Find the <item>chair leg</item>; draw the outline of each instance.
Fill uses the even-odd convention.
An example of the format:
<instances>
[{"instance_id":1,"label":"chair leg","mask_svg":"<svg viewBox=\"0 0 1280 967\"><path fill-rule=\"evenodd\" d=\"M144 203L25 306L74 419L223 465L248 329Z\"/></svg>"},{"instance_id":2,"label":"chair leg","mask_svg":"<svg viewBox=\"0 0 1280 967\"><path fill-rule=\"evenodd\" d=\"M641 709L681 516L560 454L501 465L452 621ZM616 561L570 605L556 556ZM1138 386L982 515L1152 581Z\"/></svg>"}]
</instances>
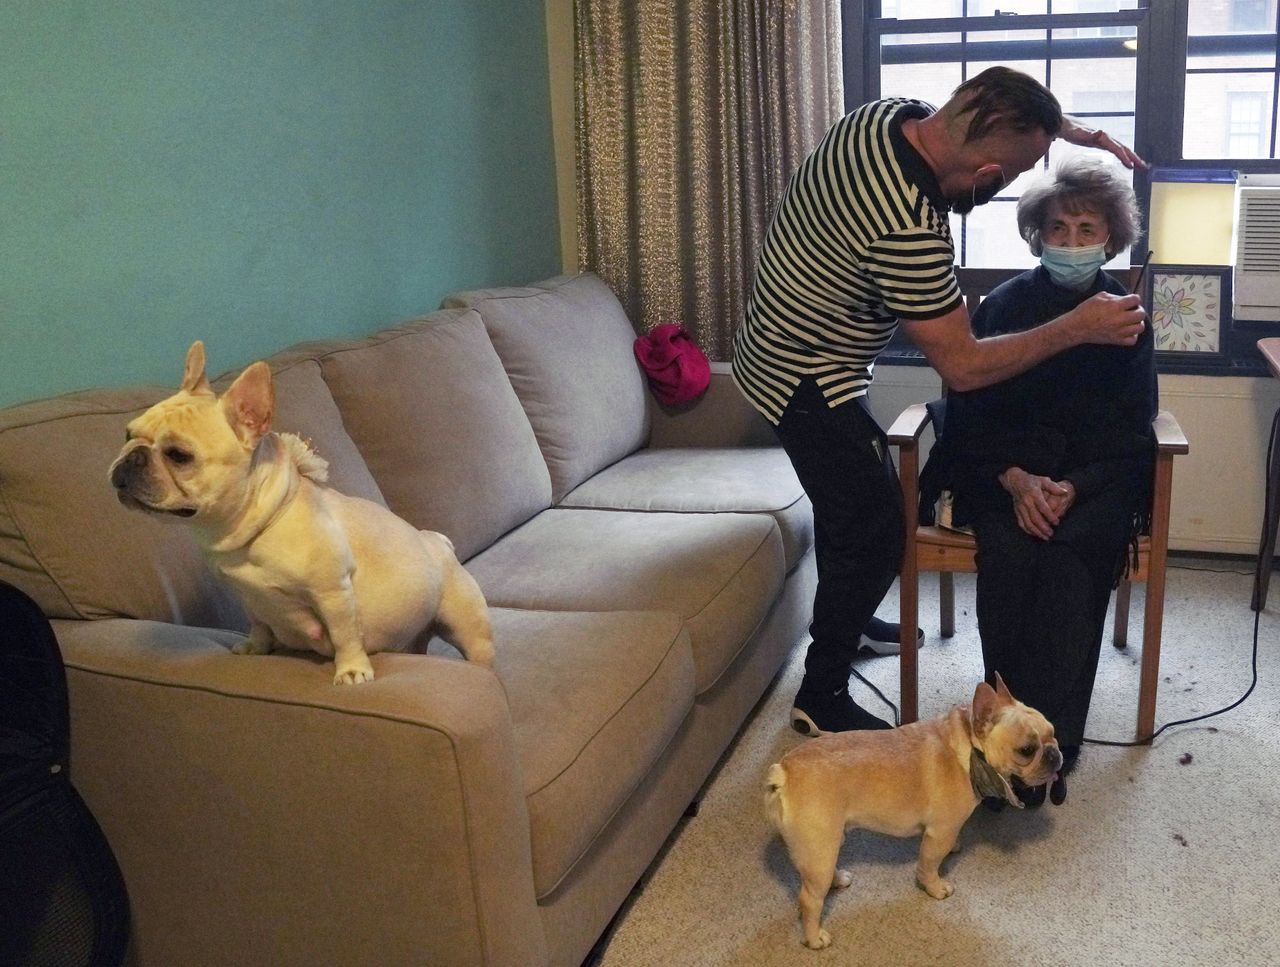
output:
<instances>
[{"instance_id":1,"label":"chair leg","mask_svg":"<svg viewBox=\"0 0 1280 967\"><path fill-rule=\"evenodd\" d=\"M952 638L955 633L955 616L954 575L950 572L939 572L940 635L944 638Z\"/></svg>"},{"instance_id":2,"label":"chair leg","mask_svg":"<svg viewBox=\"0 0 1280 967\"><path fill-rule=\"evenodd\" d=\"M909 546L905 554L900 576L900 710L901 725L916 721L918 714L918 684L917 639L919 592L919 575L913 546Z\"/></svg>"},{"instance_id":3,"label":"chair leg","mask_svg":"<svg viewBox=\"0 0 1280 967\"><path fill-rule=\"evenodd\" d=\"M1168 496L1171 490L1172 458L1168 459L1157 459L1154 490L1156 495L1163 495L1163 499L1157 499L1153 507L1150 548L1146 589L1137 722L1135 739L1149 744L1153 734L1157 697L1168 545L1169 517Z\"/></svg>"},{"instance_id":4,"label":"chair leg","mask_svg":"<svg viewBox=\"0 0 1280 967\"><path fill-rule=\"evenodd\" d=\"M1274 561L1278 525L1280 525L1280 409L1273 419L1270 441L1271 462L1267 470L1266 496L1263 527L1260 542L1251 606L1254 611L1265 610L1269 581Z\"/></svg>"},{"instance_id":5,"label":"chair leg","mask_svg":"<svg viewBox=\"0 0 1280 967\"><path fill-rule=\"evenodd\" d=\"M1123 579L1116 589L1113 643L1116 648L1121 649L1127 647L1127 633L1131 599L1132 583L1127 579Z\"/></svg>"}]
</instances>

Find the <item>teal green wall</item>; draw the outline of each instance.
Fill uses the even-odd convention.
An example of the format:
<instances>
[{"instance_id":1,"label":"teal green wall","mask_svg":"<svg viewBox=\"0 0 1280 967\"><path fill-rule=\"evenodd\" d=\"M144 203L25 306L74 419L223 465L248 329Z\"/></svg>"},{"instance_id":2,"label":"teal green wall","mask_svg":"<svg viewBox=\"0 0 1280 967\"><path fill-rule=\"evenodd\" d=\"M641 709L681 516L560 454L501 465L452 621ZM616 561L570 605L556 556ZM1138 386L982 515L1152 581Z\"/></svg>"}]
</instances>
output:
<instances>
[{"instance_id":1,"label":"teal green wall","mask_svg":"<svg viewBox=\"0 0 1280 967\"><path fill-rule=\"evenodd\" d=\"M212 372L239 366L298 340L369 332L433 308L453 288L523 283L557 273L560 267L543 0L6 0L0 7L0 404L90 386L145 382L175 385L190 340L205 339Z\"/></svg>"}]
</instances>

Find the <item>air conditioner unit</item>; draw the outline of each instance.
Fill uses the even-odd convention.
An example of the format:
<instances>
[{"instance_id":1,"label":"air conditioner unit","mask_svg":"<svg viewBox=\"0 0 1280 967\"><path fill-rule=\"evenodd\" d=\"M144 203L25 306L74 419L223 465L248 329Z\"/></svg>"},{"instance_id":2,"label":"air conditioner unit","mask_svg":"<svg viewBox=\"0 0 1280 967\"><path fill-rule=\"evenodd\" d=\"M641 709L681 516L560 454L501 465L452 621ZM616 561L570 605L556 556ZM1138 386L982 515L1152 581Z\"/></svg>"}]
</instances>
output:
<instances>
[{"instance_id":1,"label":"air conditioner unit","mask_svg":"<svg viewBox=\"0 0 1280 967\"><path fill-rule=\"evenodd\" d=\"M1280 175L1241 173L1237 181L1234 231L1233 318L1239 320L1257 320L1280 321Z\"/></svg>"}]
</instances>

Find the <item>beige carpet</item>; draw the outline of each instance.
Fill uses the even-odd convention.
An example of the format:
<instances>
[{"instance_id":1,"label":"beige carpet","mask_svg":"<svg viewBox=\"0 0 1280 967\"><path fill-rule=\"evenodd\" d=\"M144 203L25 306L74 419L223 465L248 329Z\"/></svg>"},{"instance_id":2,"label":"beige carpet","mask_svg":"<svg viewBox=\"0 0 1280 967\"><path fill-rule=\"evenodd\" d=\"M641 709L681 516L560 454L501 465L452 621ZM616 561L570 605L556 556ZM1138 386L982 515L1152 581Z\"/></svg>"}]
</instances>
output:
<instances>
[{"instance_id":1,"label":"beige carpet","mask_svg":"<svg viewBox=\"0 0 1280 967\"><path fill-rule=\"evenodd\" d=\"M1170 728L1150 748L1120 749L1086 746L1064 806L995 814L979 807L961 834L962 849L943 869L957 889L950 899L936 902L914 885L915 842L855 831L847 835L840 863L855 874L852 887L829 895L825 922L834 944L820 953L802 948L794 903L798 882L783 846L762 817L762 778L769 764L803 739L789 729L786 716L801 672L802 648L796 651L707 786L698 816L684 821L627 905L600 962L607 967L642 965L944 965L1063 965L1069 967L1272 965L1280 960L1280 575L1259 631L1259 686L1244 706L1202 724ZM1248 688L1252 645L1251 574L1215 573L1207 568L1249 570L1249 560L1180 558L1169 575L1157 725L1228 705ZM950 641L937 638L936 581L929 576L922 591L921 715L932 716L969 697L982 672L969 576L957 580L957 633ZM1105 643L1087 734L1092 738L1131 740L1135 721L1142 615L1138 585L1127 652ZM897 700L896 657L860 661L859 670ZM864 689L855 694L868 708L887 716L885 707ZM879 612L891 619L897 610L896 587Z\"/></svg>"}]
</instances>

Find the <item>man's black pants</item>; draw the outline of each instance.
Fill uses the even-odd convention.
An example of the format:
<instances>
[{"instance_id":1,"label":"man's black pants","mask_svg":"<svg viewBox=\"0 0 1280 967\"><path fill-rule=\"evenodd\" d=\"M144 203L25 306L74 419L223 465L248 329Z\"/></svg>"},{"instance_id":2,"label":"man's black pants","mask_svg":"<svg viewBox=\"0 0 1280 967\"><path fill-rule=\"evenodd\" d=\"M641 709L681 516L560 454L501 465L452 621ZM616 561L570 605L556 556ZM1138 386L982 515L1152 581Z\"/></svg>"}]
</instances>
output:
<instances>
[{"instance_id":1,"label":"man's black pants","mask_svg":"<svg viewBox=\"0 0 1280 967\"><path fill-rule=\"evenodd\" d=\"M901 494L886 437L869 412L862 396L831 409L813 379L802 379L775 430L813 507L818 582L810 631L813 640L806 655L803 689L833 692L846 685L863 630L898 573L903 553L904 527Z\"/></svg>"}]
</instances>

